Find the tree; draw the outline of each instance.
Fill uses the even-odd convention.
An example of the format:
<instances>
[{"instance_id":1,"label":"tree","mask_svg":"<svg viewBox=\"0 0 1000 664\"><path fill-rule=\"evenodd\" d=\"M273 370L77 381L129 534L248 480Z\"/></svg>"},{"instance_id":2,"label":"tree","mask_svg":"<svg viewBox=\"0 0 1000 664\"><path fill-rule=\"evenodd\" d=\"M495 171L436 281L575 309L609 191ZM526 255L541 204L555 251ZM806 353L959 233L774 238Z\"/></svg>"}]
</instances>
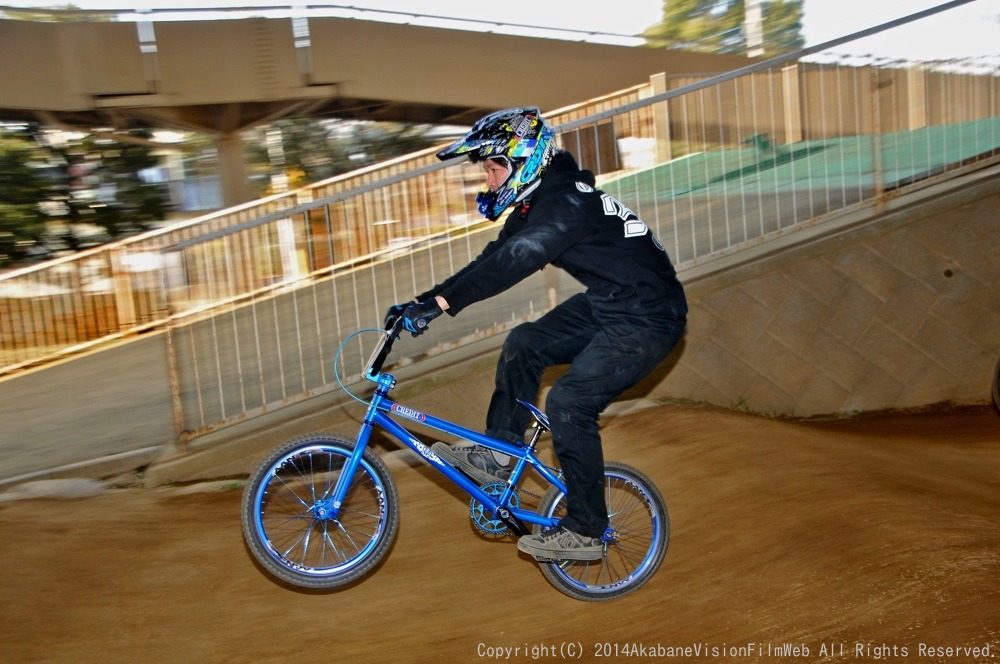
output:
<instances>
[{"instance_id":1,"label":"tree","mask_svg":"<svg viewBox=\"0 0 1000 664\"><path fill-rule=\"evenodd\" d=\"M745 0L663 0L663 19L659 24L649 27L642 35L650 46L716 53L746 53ZM802 34L803 0L762 0L764 51L765 58L800 50L805 44Z\"/></svg>"},{"instance_id":2,"label":"tree","mask_svg":"<svg viewBox=\"0 0 1000 664\"><path fill-rule=\"evenodd\" d=\"M763 4L763 25L764 53L765 57L772 57L800 50L806 46L802 31L803 8L804 0L775 0Z\"/></svg>"},{"instance_id":3,"label":"tree","mask_svg":"<svg viewBox=\"0 0 1000 664\"><path fill-rule=\"evenodd\" d=\"M153 222L163 221L168 211L168 194L161 185L146 183L141 176L141 172L157 166L159 162L149 146L123 143L90 134L80 141L60 150L67 166L66 171L70 191L67 219L69 223L89 223L102 228L111 240L149 229ZM131 137L149 140L150 132L141 130L129 132Z\"/></svg>"},{"instance_id":4,"label":"tree","mask_svg":"<svg viewBox=\"0 0 1000 664\"><path fill-rule=\"evenodd\" d=\"M146 229L167 215L167 193L160 185L146 183L139 173L158 164L149 145L121 143L96 135L64 136L58 141L35 125L0 127L0 267L49 256L53 251L76 250L129 235ZM130 132L131 139L149 138L147 132Z\"/></svg>"},{"instance_id":5,"label":"tree","mask_svg":"<svg viewBox=\"0 0 1000 664\"><path fill-rule=\"evenodd\" d=\"M309 118L279 120L256 130L249 142L251 172L257 176L269 176L280 170L286 175L288 187L295 188L341 174L384 160L410 153L435 144L435 139L428 135L429 127L422 125L408 125L399 123L325 120ZM271 183L264 177L265 183L257 193L264 195L274 192L263 188ZM269 143L269 137L271 142L280 140L280 147Z\"/></svg>"},{"instance_id":6,"label":"tree","mask_svg":"<svg viewBox=\"0 0 1000 664\"><path fill-rule=\"evenodd\" d=\"M159 166L147 131L132 131L116 140L106 134L45 132L34 124L16 127L0 127L0 269L23 261L48 257L61 250L78 250L139 232L166 218L169 198L164 186L143 181L141 171ZM254 130L247 141L252 176L259 185L257 195L267 195L271 177L277 172L285 176L289 187L295 188L427 147L437 142L429 133L429 126L371 122L288 119ZM187 166L196 172L213 173L217 166L209 137L194 135L187 138L193 156Z\"/></svg>"},{"instance_id":7,"label":"tree","mask_svg":"<svg viewBox=\"0 0 1000 664\"><path fill-rule=\"evenodd\" d=\"M336 153L340 155L339 172L345 172L382 161L421 150L442 141L429 135L430 126L382 122L345 121L336 125L333 141L333 147Z\"/></svg>"},{"instance_id":8,"label":"tree","mask_svg":"<svg viewBox=\"0 0 1000 664\"><path fill-rule=\"evenodd\" d=\"M21 130L0 130L0 266L27 258L40 247L45 233L46 216L38 204L47 198L49 190L48 183L40 166L43 160L42 150Z\"/></svg>"}]
</instances>

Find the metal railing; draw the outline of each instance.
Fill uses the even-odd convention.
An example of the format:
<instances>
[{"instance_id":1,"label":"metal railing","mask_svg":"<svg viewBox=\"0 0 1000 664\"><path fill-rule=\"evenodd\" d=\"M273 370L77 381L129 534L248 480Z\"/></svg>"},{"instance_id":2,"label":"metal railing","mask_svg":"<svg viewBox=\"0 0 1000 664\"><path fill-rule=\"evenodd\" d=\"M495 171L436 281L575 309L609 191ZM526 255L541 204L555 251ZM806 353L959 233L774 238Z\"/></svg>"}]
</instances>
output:
<instances>
[{"instance_id":1,"label":"metal railing","mask_svg":"<svg viewBox=\"0 0 1000 664\"><path fill-rule=\"evenodd\" d=\"M331 268L336 262L343 266L465 228L483 221L469 204L468 192L479 186L479 176L465 167L423 178L413 176L422 168L438 166L434 148L309 185L302 188L196 218L45 263L0 274L0 375L70 354L164 324L172 316L182 316L210 305L209 282L215 279L209 261L189 260L193 268L183 279L189 294L175 297L170 313L163 295L164 271L171 256L161 254L163 249L185 241L212 238L248 224L261 226L253 243L275 245L264 254L255 253L256 267L231 285L233 296L295 279L302 274ZM288 245L288 228L304 228L305 218L321 219L323 202L343 196L353 197L351 205L330 207L331 223L348 223L331 234L329 251L324 255L323 242L312 236L305 247ZM636 100L639 88L608 96L603 103ZM293 220L268 226L267 222L279 219ZM589 106L585 104L571 110L578 113ZM302 261L303 250L310 255Z\"/></svg>"},{"instance_id":2,"label":"metal railing","mask_svg":"<svg viewBox=\"0 0 1000 664\"><path fill-rule=\"evenodd\" d=\"M0 372L7 372L168 322L178 432L187 437L332 389L332 358L348 333L377 321L384 307L422 291L469 262L496 230L479 219L471 200L483 181L476 166L436 163L432 149L290 192L0 277ZM681 271L864 206L877 206L893 196L1000 161L1000 70L984 61L894 62L831 55L822 46L717 77L653 77L651 83L545 114L558 130L559 143L598 175L599 185L633 208L657 234ZM517 290L437 324L438 336L413 341L412 353L436 352L542 313L578 285L548 269ZM359 345L344 356L341 373L354 376L364 357Z\"/></svg>"}]
</instances>

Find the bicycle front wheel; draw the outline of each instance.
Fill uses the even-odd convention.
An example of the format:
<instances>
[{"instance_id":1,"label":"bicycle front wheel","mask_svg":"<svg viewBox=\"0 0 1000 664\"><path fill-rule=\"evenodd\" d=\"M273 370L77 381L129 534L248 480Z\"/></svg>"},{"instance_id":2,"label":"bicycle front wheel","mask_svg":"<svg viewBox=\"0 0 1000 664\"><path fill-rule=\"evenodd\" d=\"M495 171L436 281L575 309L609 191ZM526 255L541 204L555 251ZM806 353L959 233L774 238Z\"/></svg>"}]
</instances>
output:
<instances>
[{"instance_id":1,"label":"bicycle front wheel","mask_svg":"<svg viewBox=\"0 0 1000 664\"><path fill-rule=\"evenodd\" d=\"M281 580L298 587L330 589L355 581L373 568L388 551L398 529L398 494L390 473L380 458L370 448L364 451L342 505L334 506L332 494L344 466L354 449L355 442L343 436L310 434L290 440L263 459L251 476L244 491L242 506L243 533L251 553L269 573Z\"/></svg>"},{"instance_id":2,"label":"bicycle front wheel","mask_svg":"<svg viewBox=\"0 0 1000 664\"><path fill-rule=\"evenodd\" d=\"M542 573L551 584L568 596L585 601L604 601L620 597L633 592L649 581L659 568L665 555L669 538L669 521L666 507L661 495L651 480L635 468L616 462L606 462L605 467L605 498L609 513L610 537L606 537L604 554L601 560L591 561L566 560L539 563ZM540 504L538 512L545 516L559 518L565 514L565 493L551 486ZM542 529L537 525L534 532Z\"/></svg>"}]
</instances>

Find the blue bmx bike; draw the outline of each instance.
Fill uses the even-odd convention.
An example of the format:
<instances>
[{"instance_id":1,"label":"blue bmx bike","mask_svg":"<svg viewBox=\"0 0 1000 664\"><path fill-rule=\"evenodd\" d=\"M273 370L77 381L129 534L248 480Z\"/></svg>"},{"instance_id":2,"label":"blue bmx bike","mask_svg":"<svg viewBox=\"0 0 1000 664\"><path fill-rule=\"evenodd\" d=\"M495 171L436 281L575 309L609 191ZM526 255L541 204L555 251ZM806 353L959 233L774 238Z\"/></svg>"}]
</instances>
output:
<instances>
[{"instance_id":1,"label":"blue bmx bike","mask_svg":"<svg viewBox=\"0 0 1000 664\"><path fill-rule=\"evenodd\" d=\"M546 416L531 404L520 402L534 418L526 444L509 444L390 400L389 395L397 380L381 369L400 333L399 323L384 331L362 374L377 385L356 438L332 434L308 434L289 440L265 456L250 475L242 500L242 529L250 552L267 572L283 582L308 589L333 589L353 583L374 569L388 552L398 530L399 497L392 475L369 442L376 425L470 495L469 512L474 528L488 537L520 536L555 526L565 511L566 486L558 469L544 464L537 455L538 440L550 428ZM669 536L668 514L663 498L649 477L623 463L605 462L605 494L610 523L603 536L603 557L597 561L538 560L543 575L556 589L578 600L603 601L623 596L640 588L656 573L666 553ZM406 428L417 424L512 456L512 471L507 481L480 484L433 452ZM530 493L528 485L544 495Z\"/></svg>"}]
</instances>

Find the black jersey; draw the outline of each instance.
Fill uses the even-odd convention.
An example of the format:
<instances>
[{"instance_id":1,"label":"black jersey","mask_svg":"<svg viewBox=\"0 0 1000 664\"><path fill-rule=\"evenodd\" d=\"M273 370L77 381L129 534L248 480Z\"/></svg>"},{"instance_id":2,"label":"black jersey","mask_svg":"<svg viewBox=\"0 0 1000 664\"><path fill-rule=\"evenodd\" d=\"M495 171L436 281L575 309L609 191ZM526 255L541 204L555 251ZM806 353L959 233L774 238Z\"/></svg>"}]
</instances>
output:
<instances>
[{"instance_id":1,"label":"black jersey","mask_svg":"<svg viewBox=\"0 0 1000 664\"><path fill-rule=\"evenodd\" d=\"M687 311L685 296L667 253L646 224L622 202L594 187L593 173L581 171L570 153L562 151L555 155L528 204L517 207L508 216L497 238L488 244L475 260L447 280L417 298L421 301L436 295L444 297L449 305L448 314L455 315L468 306L502 292L549 264L565 270L584 285L596 310L642 317L665 318L684 318Z\"/></svg>"}]
</instances>

